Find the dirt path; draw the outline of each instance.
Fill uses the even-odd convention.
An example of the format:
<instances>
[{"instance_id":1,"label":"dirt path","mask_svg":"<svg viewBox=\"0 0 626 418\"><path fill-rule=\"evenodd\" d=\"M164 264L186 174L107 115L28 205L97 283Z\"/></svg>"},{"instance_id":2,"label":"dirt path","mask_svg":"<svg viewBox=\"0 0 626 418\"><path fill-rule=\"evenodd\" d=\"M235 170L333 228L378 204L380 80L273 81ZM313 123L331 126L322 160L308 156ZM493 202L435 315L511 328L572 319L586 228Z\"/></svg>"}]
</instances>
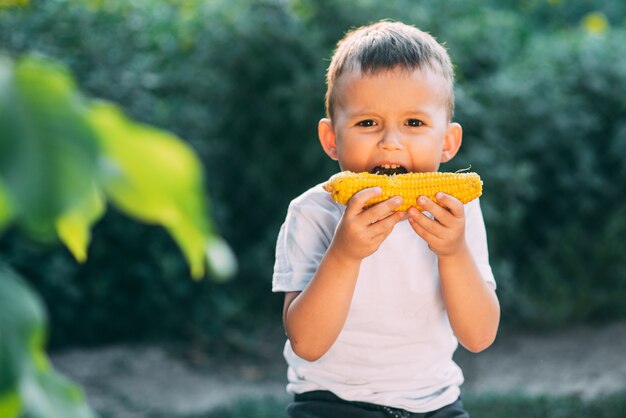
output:
<instances>
[{"instance_id":1,"label":"dirt path","mask_svg":"<svg viewBox=\"0 0 626 418\"><path fill-rule=\"evenodd\" d=\"M274 355L262 361L239 360L235 363L193 355L180 356L159 346L116 346L90 350L73 350L55 354L51 358L59 370L83 385L92 405L97 409L117 418L141 418L157 413L173 417L204 412L246 398L270 396L289 400L284 390L285 368L278 343ZM462 389L467 393L517 393L531 395L576 395L586 399L617 392L626 392L626 321L597 328L579 327L543 335L529 334L501 335L491 348L480 354L472 354L459 349L456 358L465 372L466 382Z\"/></svg>"},{"instance_id":2,"label":"dirt path","mask_svg":"<svg viewBox=\"0 0 626 418\"><path fill-rule=\"evenodd\" d=\"M142 418L157 414L174 418L180 416L201 413L229 404L243 398L272 397L284 397L287 402L283 381L277 374L283 375L286 368L276 361L264 362L261 366L250 360L231 364L204 359L190 360L190 356L173 354L171 350L158 346L113 346L94 350L73 350L52 355L52 360L58 370L82 385L86 392L90 403L95 409L116 418Z\"/></svg>"},{"instance_id":3,"label":"dirt path","mask_svg":"<svg viewBox=\"0 0 626 418\"><path fill-rule=\"evenodd\" d=\"M503 336L490 349L478 355L460 352L458 358L459 364L463 367L466 378L464 390L480 393L510 393L514 392L537 396L546 394L561 395L575 395L585 399L591 399L613 393L626 391L626 321L596 328L581 327L540 335L532 335L528 334Z\"/></svg>"}]
</instances>

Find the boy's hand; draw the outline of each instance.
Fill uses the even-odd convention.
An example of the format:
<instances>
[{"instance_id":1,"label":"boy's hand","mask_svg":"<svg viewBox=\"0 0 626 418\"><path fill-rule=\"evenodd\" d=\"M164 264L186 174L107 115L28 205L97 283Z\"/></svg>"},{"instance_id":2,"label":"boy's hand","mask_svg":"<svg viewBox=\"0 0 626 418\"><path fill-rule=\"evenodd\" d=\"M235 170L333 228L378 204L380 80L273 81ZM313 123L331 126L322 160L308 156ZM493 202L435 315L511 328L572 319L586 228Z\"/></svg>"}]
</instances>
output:
<instances>
[{"instance_id":1,"label":"boy's hand","mask_svg":"<svg viewBox=\"0 0 626 418\"><path fill-rule=\"evenodd\" d=\"M417 203L425 210L434 216L434 220L414 207L409 208L408 212L409 216L409 221L415 232L427 242L431 250L441 257L453 255L464 248L465 244L465 240L464 233L465 229L464 208L462 202L452 196L439 192L436 196L437 201L444 205L445 207L440 206L429 198L422 196L418 198Z\"/></svg>"},{"instance_id":2,"label":"boy's hand","mask_svg":"<svg viewBox=\"0 0 626 418\"><path fill-rule=\"evenodd\" d=\"M396 196L367 208L364 207L368 201L382 193L379 187L363 189L357 193L348 201L346 209L337 227L330 249L342 256L359 261L375 252L384 240L391 232L396 223L404 218L405 212L394 212L394 209L401 205L403 198Z\"/></svg>"}]
</instances>

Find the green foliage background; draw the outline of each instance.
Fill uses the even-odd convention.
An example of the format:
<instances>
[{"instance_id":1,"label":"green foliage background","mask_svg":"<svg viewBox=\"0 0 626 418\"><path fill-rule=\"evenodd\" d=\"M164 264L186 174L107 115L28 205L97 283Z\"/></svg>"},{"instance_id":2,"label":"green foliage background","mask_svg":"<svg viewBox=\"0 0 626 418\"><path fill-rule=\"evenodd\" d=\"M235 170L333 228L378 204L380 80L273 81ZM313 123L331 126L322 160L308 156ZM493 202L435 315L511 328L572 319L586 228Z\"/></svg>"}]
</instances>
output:
<instances>
[{"instance_id":1,"label":"green foliage background","mask_svg":"<svg viewBox=\"0 0 626 418\"><path fill-rule=\"evenodd\" d=\"M138 224L110 209L95 229L88 262L79 266L63 248L41 247L9 229L0 240L0 254L12 267L30 279L46 301L50 312L52 346L163 338L185 338L208 344L218 340L246 347L258 330L280 321L282 298L269 292L275 239L289 201L307 188L327 178L338 168L323 155L316 138L317 120L323 116L324 72L334 45L347 29L383 18L400 19L428 31L446 44L457 67L457 119L464 127L464 145L457 159L443 168L451 171L471 165L486 183L483 204L505 326L555 326L578 321L608 320L626 317L626 244L626 169L621 161L626 151L626 4L616 0L560 1L521 0L491 1L432 0L379 2L367 0L212 0L109 0L32 0L28 6L0 10L0 47L13 56L34 50L68 64L85 93L118 102L131 117L166 129L187 140L204 162L213 216L220 233L237 253L240 270L230 284L186 280L189 271L179 250L163 230ZM593 15L609 25L604 30L589 23Z\"/></svg>"}]
</instances>

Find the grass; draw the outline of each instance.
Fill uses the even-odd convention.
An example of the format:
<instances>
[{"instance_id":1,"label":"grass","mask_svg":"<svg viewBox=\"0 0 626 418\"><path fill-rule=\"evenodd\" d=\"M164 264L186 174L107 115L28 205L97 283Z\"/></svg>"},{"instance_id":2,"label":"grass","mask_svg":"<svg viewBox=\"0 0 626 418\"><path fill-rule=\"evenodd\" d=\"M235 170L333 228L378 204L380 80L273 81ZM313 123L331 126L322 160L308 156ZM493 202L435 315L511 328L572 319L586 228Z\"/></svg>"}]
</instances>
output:
<instances>
[{"instance_id":1,"label":"grass","mask_svg":"<svg viewBox=\"0 0 626 418\"><path fill-rule=\"evenodd\" d=\"M464 406L473 418L626 418L626 393L620 393L591 401L586 402L576 397L531 397L519 395L464 396ZM265 398L261 399L246 399L231 407L217 409L207 414L178 417L179 418L287 418L284 401L273 398Z\"/></svg>"}]
</instances>

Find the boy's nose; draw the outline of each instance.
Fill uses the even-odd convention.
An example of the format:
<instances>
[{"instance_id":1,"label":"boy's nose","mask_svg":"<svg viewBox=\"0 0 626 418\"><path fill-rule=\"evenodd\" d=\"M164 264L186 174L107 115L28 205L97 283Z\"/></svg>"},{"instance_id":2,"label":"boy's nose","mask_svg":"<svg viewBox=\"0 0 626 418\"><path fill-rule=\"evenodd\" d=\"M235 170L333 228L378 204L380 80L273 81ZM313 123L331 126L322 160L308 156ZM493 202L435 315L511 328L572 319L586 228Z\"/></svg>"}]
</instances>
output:
<instances>
[{"instance_id":1,"label":"boy's nose","mask_svg":"<svg viewBox=\"0 0 626 418\"><path fill-rule=\"evenodd\" d=\"M384 132L382 138L380 142L380 146L385 149L389 149L394 150L401 149L402 147L401 139L399 133L391 130Z\"/></svg>"}]
</instances>

